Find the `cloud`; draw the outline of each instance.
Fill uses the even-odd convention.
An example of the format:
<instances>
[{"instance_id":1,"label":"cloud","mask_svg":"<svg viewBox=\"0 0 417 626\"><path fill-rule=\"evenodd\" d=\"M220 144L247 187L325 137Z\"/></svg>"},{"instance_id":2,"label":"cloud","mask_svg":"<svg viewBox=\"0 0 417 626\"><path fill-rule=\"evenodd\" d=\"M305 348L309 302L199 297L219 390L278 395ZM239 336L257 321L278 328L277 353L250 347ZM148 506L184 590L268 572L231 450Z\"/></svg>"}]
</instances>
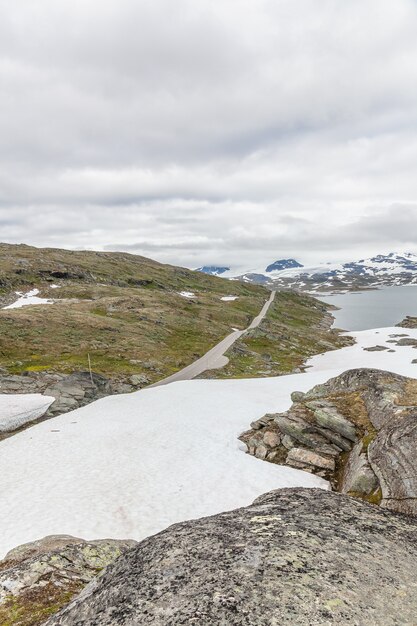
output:
<instances>
[{"instance_id":1,"label":"cloud","mask_svg":"<svg viewBox=\"0 0 417 626\"><path fill-rule=\"evenodd\" d=\"M376 0L321 0L320 4L312 0L225 0L221 3L157 0L150 3L121 0L90 1L6 0L0 4L0 214L1 240L47 245L132 250L164 261L192 266L213 262L256 266L288 253L307 262L358 256L417 244L407 223L416 218L417 194L415 167L417 156L417 5L411 0L383 3Z\"/></svg>"}]
</instances>

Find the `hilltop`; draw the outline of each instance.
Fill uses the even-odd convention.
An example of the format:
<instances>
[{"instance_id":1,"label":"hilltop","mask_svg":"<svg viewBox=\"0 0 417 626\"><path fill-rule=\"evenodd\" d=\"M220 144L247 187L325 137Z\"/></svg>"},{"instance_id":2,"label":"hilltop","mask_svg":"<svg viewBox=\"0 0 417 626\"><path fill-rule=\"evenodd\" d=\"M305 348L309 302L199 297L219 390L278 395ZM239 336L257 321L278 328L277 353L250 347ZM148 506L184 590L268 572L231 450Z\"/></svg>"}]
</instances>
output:
<instances>
[{"instance_id":1,"label":"hilltop","mask_svg":"<svg viewBox=\"0 0 417 626\"><path fill-rule=\"evenodd\" d=\"M123 384L119 389L114 385L110 392L127 391L159 380L197 359L236 327L243 329L259 312L270 292L257 285L234 284L184 268L161 264L150 259L126 253L41 249L23 245L0 244L0 333L0 365L6 375L29 375L26 382L54 374L68 374L89 369L88 358L95 373ZM29 292L38 294L27 300L36 304L19 308L3 308ZM19 387L20 381L12 380L11 384Z\"/></svg>"}]
</instances>

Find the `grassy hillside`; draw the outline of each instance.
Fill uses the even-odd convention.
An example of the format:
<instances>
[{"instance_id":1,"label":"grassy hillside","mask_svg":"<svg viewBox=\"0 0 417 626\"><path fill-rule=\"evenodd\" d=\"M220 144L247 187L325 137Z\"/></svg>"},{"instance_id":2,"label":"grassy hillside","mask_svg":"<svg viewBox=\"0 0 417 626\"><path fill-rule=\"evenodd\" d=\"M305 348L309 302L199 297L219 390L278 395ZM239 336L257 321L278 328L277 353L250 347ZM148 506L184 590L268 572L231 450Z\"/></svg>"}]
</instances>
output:
<instances>
[{"instance_id":1,"label":"grassy hillside","mask_svg":"<svg viewBox=\"0 0 417 626\"><path fill-rule=\"evenodd\" d=\"M231 288L232 283L227 283L222 279L183 268L162 264L148 258L126 253L114 252L75 251L47 248L37 248L25 245L0 244L0 297L14 289L26 287L41 283L46 284L53 282L59 284L102 284L115 286L178 291L183 290L201 289L220 294L227 292L227 284ZM265 296L265 290L257 285L242 289L238 285L239 294Z\"/></svg>"},{"instance_id":2,"label":"grassy hillside","mask_svg":"<svg viewBox=\"0 0 417 626\"><path fill-rule=\"evenodd\" d=\"M191 362L230 332L232 327L244 328L259 311L269 294L264 288L225 280L185 269L162 264L143 257L122 253L56 250L0 244L0 297L2 306L16 299L14 291L26 291L37 286L41 296L56 300L55 304L25 307L20 309L0 310L0 366L13 373L28 371L46 371L69 372L87 368L90 353L93 370L106 376L123 378L133 374L145 374L151 382L170 374ZM220 298L232 294L239 297L234 302L224 302ZM188 299L178 294L182 291L193 292L196 298ZM58 285L60 289L52 289L51 284Z\"/></svg>"},{"instance_id":3,"label":"grassy hillside","mask_svg":"<svg viewBox=\"0 0 417 626\"><path fill-rule=\"evenodd\" d=\"M351 338L342 336L335 330L330 329L333 320L330 313L331 306L306 295L290 291L282 291L277 293L275 300L266 317L258 328L249 332L231 347L226 354L230 363L220 370L204 373L202 377L214 377L218 378L264 376L273 376L290 373L303 366L304 361L313 355L352 344Z\"/></svg>"}]
</instances>

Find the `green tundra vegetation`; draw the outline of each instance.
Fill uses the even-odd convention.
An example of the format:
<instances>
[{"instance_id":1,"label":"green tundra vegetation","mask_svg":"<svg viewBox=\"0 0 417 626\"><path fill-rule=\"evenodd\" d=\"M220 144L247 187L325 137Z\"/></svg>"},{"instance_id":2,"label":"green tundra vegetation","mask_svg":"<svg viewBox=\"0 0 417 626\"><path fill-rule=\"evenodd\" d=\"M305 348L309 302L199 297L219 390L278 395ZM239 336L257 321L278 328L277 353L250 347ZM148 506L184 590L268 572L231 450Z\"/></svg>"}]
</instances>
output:
<instances>
[{"instance_id":1,"label":"green tundra vegetation","mask_svg":"<svg viewBox=\"0 0 417 626\"><path fill-rule=\"evenodd\" d=\"M233 376L238 378L287 374L302 369L305 360L314 355L353 344L352 338L340 334L338 330L330 328L333 320L330 312L333 307L309 296L291 291L285 290L277 293L276 297L265 318L257 328L248 332L233 345L226 354L230 362L223 368L204 373L202 377L228 378Z\"/></svg>"},{"instance_id":2,"label":"green tundra vegetation","mask_svg":"<svg viewBox=\"0 0 417 626\"><path fill-rule=\"evenodd\" d=\"M55 250L1 244L0 249L0 307L16 300L16 291L27 291L35 287L41 290L39 296L56 300L54 304L0 310L0 366L10 372L41 371L69 372L88 369L88 354L94 371L112 378L144 373L153 382L183 367L202 355L231 331L232 327L245 328L259 311L269 294L263 287L228 281L186 269L158 263L140 256L121 253ZM228 295L238 296L237 300L226 302L220 299ZM193 298L182 297L181 292L195 293Z\"/></svg>"},{"instance_id":3,"label":"green tundra vegetation","mask_svg":"<svg viewBox=\"0 0 417 626\"><path fill-rule=\"evenodd\" d=\"M0 244L0 307L16 300L16 292L38 288L42 297L54 300L54 304L0 310L0 366L10 373L19 374L27 371L70 372L87 369L89 356L93 371L113 379L125 380L134 374L145 375L150 383L169 375L198 358L235 328L244 329L259 311L270 293L261 286L226 280L186 269L163 264L140 256L115 252L72 251ZM218 377L240 377L286 373L301 365L305 358L318 352L339 347L347 341L328 329L328 306L306 296L290 292L278 293L274 304L260 328L243 337L229 352L230 363L227 367L209 374ZM236 300L224 302L221 298L230 295L239 296ZM180 296L181 292L193 293L193 297Z\"/></svg>"}]
</instances>

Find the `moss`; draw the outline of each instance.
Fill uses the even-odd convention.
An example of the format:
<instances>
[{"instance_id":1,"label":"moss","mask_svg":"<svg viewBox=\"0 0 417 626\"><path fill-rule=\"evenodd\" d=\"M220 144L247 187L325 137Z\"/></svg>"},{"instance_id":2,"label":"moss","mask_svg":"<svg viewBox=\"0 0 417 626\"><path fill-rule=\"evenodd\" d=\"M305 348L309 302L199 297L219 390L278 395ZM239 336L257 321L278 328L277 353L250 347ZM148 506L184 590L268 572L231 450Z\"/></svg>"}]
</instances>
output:
<instances>
[{"instance_id":1,"label":"moss","mask_svg":"<svg viewBox=\"0 0 417 626\"><path fill-rule=\"evenodd\" d=\"M102 308L94 308L90 310L93 315L97 315L103 317L107 317L108 313L106 309Z\"/></svg>"},{"instance_id":2,"label":"moss","mask_svg":"<svg viewBox=\"0 0 417 626\"><path fill-rule=\"evenodd\" d=\"M405 386L404 393L397 399L396 404L400 406L405 406L405 407L409 406L413 407L417 406L417 380L412 379L407 381Z\"/></svg>"},{"instance_id":3,"label":"moss","mask_svg":"<svg viewBox=\"0 0 417 626\"><path fill-rule=\"evenodd\" d=\"M341 491L341 486L342 484L346 466L350 455L350 451L344 451L337 456L335 460L335 471L331 482L333 488L337 491Z\"/></svg>"},{"instance_id":4,"label":"moss","mask_svg":"<svg viewBox=\"0 0 417 626\"><path fill-rule=\"evenodd\" d=\"M365 498L369 503L373 504L380 505L383 496L382 495L382 489L379 487L374 493L367 496Z\"/></svg>"},{"instance_id":5,"label":"moss","mask_svg":"<svg viewBox=\"0 0 417 626\"><path fill-rule=\"evenodd\" d=\"M84 587L83 583L71 581L65 581L64 586L59 586L49 583L44 586L29 590L18 596L10 595L0 607L0 622L1 626L37 626L45 622L49 617L57 612L71 600Z\"/></svg>"},{"instance_id":6,"label":"moss","mask_svg":"<svg viewBox=\"0 0 417 626\"><path fill-rule=\"evenodd\" d=\"M349 496L365 501L371 504L374 504L379 506L382 500L382 492L381 488L379 488L371 494L365 494L353 491L347 492Z\"/></svg>"},{"instance_id":7,"label":"moss","mask_svg":"<svg viewBox=\"0 0 417 626\"><path fill-rule=\"evenodd\" d=\"M377 434L377 432L374 428L371 432L367 432L367 433L362 439L363 450L366 452L367 451L369 446L374 440Z\"/></svg>"}]
</instances>

